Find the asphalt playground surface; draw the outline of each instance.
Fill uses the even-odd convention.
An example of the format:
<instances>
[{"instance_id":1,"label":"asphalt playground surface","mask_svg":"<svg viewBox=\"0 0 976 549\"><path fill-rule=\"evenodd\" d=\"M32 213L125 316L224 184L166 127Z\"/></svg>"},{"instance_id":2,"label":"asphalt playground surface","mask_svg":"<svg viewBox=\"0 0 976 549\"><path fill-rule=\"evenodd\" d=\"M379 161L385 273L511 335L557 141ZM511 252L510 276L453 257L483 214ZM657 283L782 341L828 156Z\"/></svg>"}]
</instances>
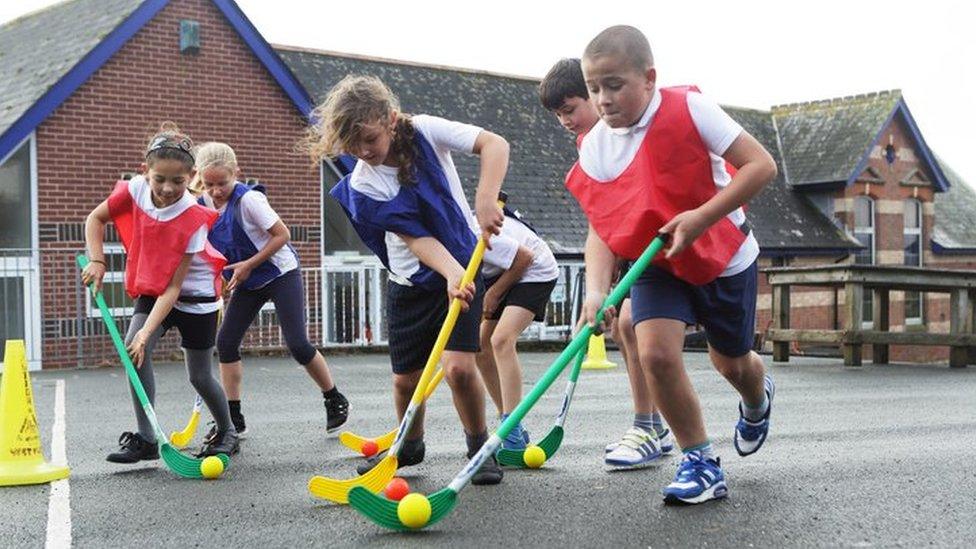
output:
<instances>
[{"instance_id":1,"label":"asphalt playground surface","mask_svg":"<svg viewBox=\"0 0 976 549\"><path fill-rule=\"evenodd\" d=\"M453 513L426 531L403 534L384 530L348 507L314 499L305 488L312 475L352 478L358 459L325 432L321 397L303 371L288 359L251 358L245 361L244 411L250 432L229 470L217 481L180 480L159 461L124 467L103 461L123 430L136 430L123 371L112 368L33 374L35 402L46 455L50 456L55 379L66 379L67 460L70 466L70 513L72 542L76 547L321 546L398 546L643 547L971 546L976 538L976 368L950 369L944 365L900 365L848 368L832 359L796 358L787 366L765 361L778 384L770 437L759 454L738 458L730 441L737 413L735 393L710 366L706 355L691 353L684 356L703 404L708 428L724 465L731 494L726 500L693 507L664 506L659 492L673 477L677 457L648 470L609 473L602 468L603 446L618 439L632 419L625 370L583 371L566 425L566 437L558 453L539 471L508 470L501 486L465 488ZM339 388L351 399L350 431L373 437L394 428L388 363L384 354L329 357ZM413 490L430 493L447 485L464 464L462 433L445 384L434 395L427 414L427 458L423 464L401 470ZM0 488L0 547L43 547L48 520L49 486ZM157 411L165 431L183 428L194 397L179 363L157 367ZM526 419L533 437L547 433L560 404L565 383L561 377ZM551 353L523 354L527 390L556 355Z\"/></svg>"}]
</instances>

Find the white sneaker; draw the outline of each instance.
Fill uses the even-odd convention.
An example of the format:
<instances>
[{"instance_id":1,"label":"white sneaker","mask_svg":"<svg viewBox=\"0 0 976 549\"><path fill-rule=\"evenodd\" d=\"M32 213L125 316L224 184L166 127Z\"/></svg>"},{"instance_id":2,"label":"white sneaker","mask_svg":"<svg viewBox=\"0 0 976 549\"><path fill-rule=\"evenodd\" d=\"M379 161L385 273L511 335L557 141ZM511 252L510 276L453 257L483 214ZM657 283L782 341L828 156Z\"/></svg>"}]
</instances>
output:
<instances>
[{"instance_id":1,"label":"white sneaker","mask_svg":"<svg viewBox=\"0 0 976 549\"><path fill-rule=\"evenodd\" d=\"M660 445L661 453L667 455L671 455L675 447L675 442L672 434L669 429L665 428L663 433L658 433L658 437L660 441ZM606 445L605 450L605 454L609 454L620 445L620 441Z\"/></svg>"},{"instance_id":2,"label":"white sneaker","mask_svg":"<svg viewBox=\"0 0 976 549\"><path fill-rule=\"evenodd\" d=\"M605 464L612 469L633 469L645 467L658 463L663 455L660 445L660 441L656 435L635 427L631 427L612 451L605 455Z\"/></svg>"}]
</instances>

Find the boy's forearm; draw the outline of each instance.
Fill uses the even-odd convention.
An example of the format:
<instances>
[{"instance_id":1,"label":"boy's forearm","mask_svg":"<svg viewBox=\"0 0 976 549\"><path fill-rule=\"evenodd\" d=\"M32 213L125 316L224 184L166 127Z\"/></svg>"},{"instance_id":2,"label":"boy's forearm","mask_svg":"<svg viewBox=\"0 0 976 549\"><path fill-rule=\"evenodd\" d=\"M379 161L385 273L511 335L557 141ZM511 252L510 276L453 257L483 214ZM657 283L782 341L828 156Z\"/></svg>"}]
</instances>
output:
<instances>
[{"instance_id":1,"label":"boy's forearm","mask_svg":"<svg viewBox=\"0 0 976 549\"><path fill-rule=\"evenodd\" d=\"M732 144L724 157L737 168L737 172L728 186L719 192L699 208L710 226L748 202L776 177L777 169L774 161L767 151L748 133L743 132Z\"/></svg>"},{"instance_id":2,"label":"boy's forearm","mask_svg":"<svg viewBox=\"0 0 976 549\"><path fill-rule=\"evenodd\" d=\"M497 281L492 285L492 289L500 294L503 294L520 281L522 277L534 259L534 255L526 247L519 247L512 265L500 275Z\"/></svg>"},{"instance_id":3,"label":"boy's forearm","mask_svg":"<svg viewBox=\"0 0 976 549\"><path fill-rule=\"evenodd\" d=\"M459 271L463 272L464 269L443 245L434 237L412 237L400 234L399 236L406 244L408 248L421 262L440 274L443 278L448 278Z\"/></svg>"},{"instance_id":4,"label":"boy's forearm","mask_svg":"<svg viewBox=\"0 0 976 549\"><path fill-rule=\"evenodd\" d=\"M606 294L609 290L616 256L594 230L591 224L587 237L584 254L586 277L586 289L588 294Z\"/></svg>"}]
</instances>

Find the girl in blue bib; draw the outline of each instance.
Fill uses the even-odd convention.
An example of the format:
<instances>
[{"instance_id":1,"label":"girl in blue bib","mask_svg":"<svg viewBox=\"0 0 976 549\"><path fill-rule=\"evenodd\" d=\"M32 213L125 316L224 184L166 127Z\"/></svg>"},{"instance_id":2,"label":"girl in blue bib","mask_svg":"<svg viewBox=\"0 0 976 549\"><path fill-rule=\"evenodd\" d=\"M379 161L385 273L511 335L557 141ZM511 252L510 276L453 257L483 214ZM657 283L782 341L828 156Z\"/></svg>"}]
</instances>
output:
<instances>
[{"instance_id":1,"label":"girl in blue bib","mask_svg":"<svg viewBox=\"0 0 976 549\"><path fill-rule=\"evenodd\" d=\"M348 401L338 390L323 356L307 338L303 285L298 255L290 243L290 231L269 204L263 186L236 181L240 172L234 150L225 143L210 142L200 146L196 155L197 189L202 192L199 202L218 210L220 216L210 231L208 239L227 259L228 264L223 273L232 294L217 336L217 347L222 381L229 403L232 419L240 434L246 433L240 398L243 369L240 350L245 333L266 302L273 302L286 344L293 358L304 367L322 392L327 413L326 432L333 432L348 419Z\"/></svg>"},{"instance_id":2,"label":"girl in blue bib","mask_svg":"<svg viewBox=\"0 0 976 549\"><path fill-rule=\"evenodd\" d=\"M387 310L395 405L399 418L404 414L448 310L449 299L458 298L465 302L441 361L465 434L469 459L487 440L483 387L474 358L479 349L479 328L484 290L480 274L468 287L458 287L479 235L496 235L504 218L496 201L508 164L508 144L503 138L481 128L426 115L409 116L401 113L395 95L376 77L348 76L335 86L314 115L317 122L308 145L315 163L326 156L351 155L357 159L354 169L332 189L330 194L339 201L361 239L375 253L389 272ZM481 172L476 201L477 221L470 218L469 206L451 155L456 151L481 155ZM419 412L398 457L400 466L417 464L424 458L423 415ZM472 484L498 484L503 473L492 457L472 478ZM359 472L371 469L373 463L365 463Z\"/></svg>"}]
</instances>

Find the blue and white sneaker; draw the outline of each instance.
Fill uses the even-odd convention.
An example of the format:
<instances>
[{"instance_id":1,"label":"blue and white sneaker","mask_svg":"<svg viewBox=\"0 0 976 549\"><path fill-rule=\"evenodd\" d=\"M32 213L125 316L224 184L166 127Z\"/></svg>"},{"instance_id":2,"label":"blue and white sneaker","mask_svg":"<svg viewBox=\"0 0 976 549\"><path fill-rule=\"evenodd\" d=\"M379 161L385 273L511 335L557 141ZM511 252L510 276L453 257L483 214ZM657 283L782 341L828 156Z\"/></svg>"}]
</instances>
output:
<instances>
[{"instance_id":1,"label":"blue and white sneaker","mask_svg":"<svg viewBox=\"0 0 976 549\"><path fill-rule=\"evenodd\" d=\"M734 446L740 456L749 456L760 449L767 437L769 429L770 417L775 391L775 384L770 376L766 375L763 380L768 403L768 408L763 418L758 422L752 422L746 419L743 414L743 406L740 401L739 406L740 417L735 428L734 439Z\"/></svg>"},{"instance_id":2,"label":"blue and white sneaker","mask_svg":"<svg viewBox=\"0 0 976 549\"><path fill-rule=\"evenodd\" d=\"M712 500L724 498L729 494L719 459L705 459L699 451L694 451L686 454L678 469L674 480L663 490L664 502L671 504L697 504Z\"/></svg>"},{"instance_id":3,"label":"blue and white sneaker","mask_svg":"<svg viewBox=\"0 0 976 549\"><path fill-rule=\"evenodd\" d=\"M609 468L617 470L642 468L659 463L664 454L661 450L660 441L655 434L636 427L631 427L612 451L605 455L605 463Z\"/></svg>"},{"instance_id":4,"label":"blue and white sneaker","mask_svg":"<svg viewBox=\"0 0 976 549\"><path fill-rule=\"evenodd\" d=\"M502 448L510 450L525 450L530 440L528 431L524 429L521 423L518 423L502 441Z\"/></svg>"}]
</instances>

